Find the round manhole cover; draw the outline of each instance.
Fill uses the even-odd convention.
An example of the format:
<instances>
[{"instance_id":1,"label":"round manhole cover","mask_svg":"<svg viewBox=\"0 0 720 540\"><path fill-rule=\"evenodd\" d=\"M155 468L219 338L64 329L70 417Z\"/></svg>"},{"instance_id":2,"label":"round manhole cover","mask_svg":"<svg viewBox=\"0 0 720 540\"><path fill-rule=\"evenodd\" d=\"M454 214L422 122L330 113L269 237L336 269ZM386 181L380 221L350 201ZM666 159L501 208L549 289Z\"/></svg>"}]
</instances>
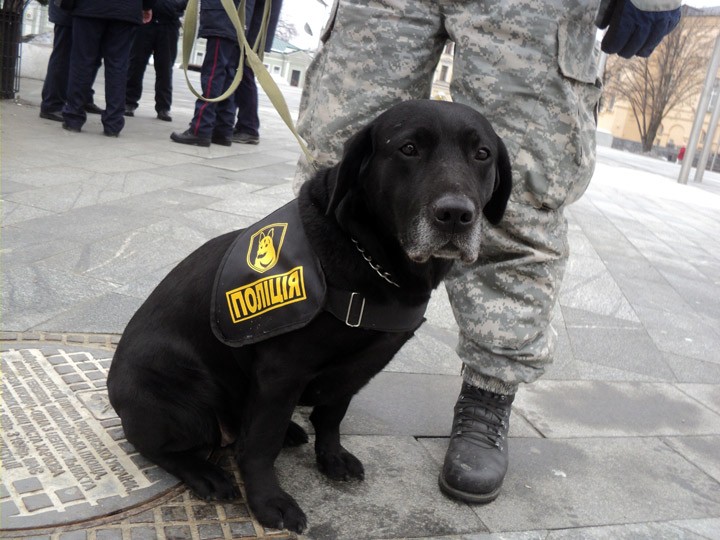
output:
<instances>
[{"instance_id":1,"label":"round manhole cover","mask_svg":"<svg viewBox=\"0 0 720 540\"><path fill-rule=\"evenodd\" d=\"M119 420L109 403L105 383L112 352L68 347L36 347L14 343L14 349L4 345L1 356L2 389L1 393L0 456L3 471L0 483L0 517L2 530L44 527L98 518L151 500L178 484L178 480L139 455L125 439Z\"/></svg>"}]
</instances>

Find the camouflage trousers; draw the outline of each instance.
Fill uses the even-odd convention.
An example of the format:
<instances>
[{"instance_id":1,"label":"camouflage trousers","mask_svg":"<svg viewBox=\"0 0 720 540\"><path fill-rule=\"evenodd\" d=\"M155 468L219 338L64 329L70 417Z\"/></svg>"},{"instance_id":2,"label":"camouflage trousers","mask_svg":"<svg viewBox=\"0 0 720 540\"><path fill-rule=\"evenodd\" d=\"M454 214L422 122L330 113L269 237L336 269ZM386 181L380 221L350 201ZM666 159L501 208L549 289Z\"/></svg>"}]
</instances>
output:
<instances>
[{"instance_id":1,"label":"camouflage trousers","mask_svg":"<svg viewBox=\"0 0 720 540\"><path fill-rule=\"evenodd\" d=\"M513 393L521 382L537 380L552 358L555 334L549 324L558 294L568 253L563 207L581 196L594 172L596 108L600 95L594 20L600 0L338 0L325 33L322 47L308 70L298 122L299 131L322 166L338 162L346 139L381 112L400 101L430 97L433 74L448 40L456 43L450 89L452 100L474 107L489 119L509 150L513 171L513 190L506 215L496 228L486 223L480 259L471 266L456 265L445 283L460 331L458 352L464 364L463 377L477 386L496 392ZM303 158L296 173L295 189L313 173Z\"/></svg>"}]
</instances>

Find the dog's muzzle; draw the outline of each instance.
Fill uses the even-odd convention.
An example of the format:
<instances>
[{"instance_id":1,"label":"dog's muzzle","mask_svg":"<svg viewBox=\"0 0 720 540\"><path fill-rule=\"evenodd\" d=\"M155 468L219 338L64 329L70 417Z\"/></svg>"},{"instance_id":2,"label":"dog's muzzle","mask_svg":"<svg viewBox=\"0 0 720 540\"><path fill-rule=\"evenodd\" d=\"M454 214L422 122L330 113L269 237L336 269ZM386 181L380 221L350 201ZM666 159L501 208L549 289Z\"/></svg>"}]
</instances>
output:
<instances>
[{"instance_id":1,"label":"dog's muzzle","mask_svg":"<svg viewBox=\"0 0 720 540\"><path fill-rule=\"evenodd\" d=\"M480 213L476 206L468 197L461 195L444 195L426 207L426 211L415 218L403 242L403 246L409 258L417 263L424 263L432 257L448 259L458 259L465 263L471 263L475 261L479 254L481 227Z\"/></svg>"}]
</instances>

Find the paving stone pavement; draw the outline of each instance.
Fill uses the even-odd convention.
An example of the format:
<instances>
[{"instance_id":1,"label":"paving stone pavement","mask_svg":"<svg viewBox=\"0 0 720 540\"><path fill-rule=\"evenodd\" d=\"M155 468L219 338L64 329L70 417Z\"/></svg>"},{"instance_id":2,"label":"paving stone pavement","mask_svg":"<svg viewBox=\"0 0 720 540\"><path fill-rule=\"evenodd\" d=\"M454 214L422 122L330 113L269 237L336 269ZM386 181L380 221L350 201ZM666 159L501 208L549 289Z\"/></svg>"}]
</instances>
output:
<instances>
[{"instance_id":1,"label":"paving stone pavement","mask_svg":"<svg viewBox=\"0 0 720 540\"><path fill-rule=\"evenodd\" d=\"M720 539L720 174L706 173L703 184L678 185L674 179L680 166L600 148L596 175L586 196L568 209L571 255L554 320L559 345L555 362L539 382L520 389L511 422L510 469L500 499L487 506L468 506L442 497L436 483L459 386L459 362L454 352L456 328L442 288L433 296L426 323L389 366L356 397L342 426L345 445L365 463L366 479L363 483L330 483L315 468L311 445L283 451L276 465L281 482L307 512L310 529L302 538L338 540L408 538L460 539L663 538ZM19 100L0 103L0 185L2 196L2 329L3 389L0 507L0 537L63 540L267 538L293 538L287 531L266 531L252 518L243 499L229 504L211 504L197 500L168 474L146 463L127 446L103 398L106 367L127 320L161 278L188 253L209 238L249 224L291 198L290 180L300 150L264 97L261 101L261 144L254 146L196 148L171 143L169 132L184 130L194 102L178 77L172 124L154 119L151 73L141 105L118 139L103 138L99 118L91 116L81 135L65 132L56 123L38 118L41 81L22 79ZM57 429L45 425L55 405L68 402L95 448L100 480L124 478L117 461L140 486L118 484L93 503L89 481L57 490L57 482L73 478L62 472ZM299 90L284 87L292 111L297 109ZM219 457L241 486L241 479L228 456ZM296 420L306 424L308 411L299 410Z\"/></svg>"}]
</instances>

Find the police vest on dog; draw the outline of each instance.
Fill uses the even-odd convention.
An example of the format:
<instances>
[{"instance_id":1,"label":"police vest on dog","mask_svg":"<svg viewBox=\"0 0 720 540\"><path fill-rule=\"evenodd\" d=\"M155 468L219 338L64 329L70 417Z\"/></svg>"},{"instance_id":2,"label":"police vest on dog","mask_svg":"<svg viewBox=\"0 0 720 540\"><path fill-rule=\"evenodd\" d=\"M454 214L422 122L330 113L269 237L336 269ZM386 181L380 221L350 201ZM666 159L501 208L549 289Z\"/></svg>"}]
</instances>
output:
<instances>
[{"instance_id":1,"label":"police vest on dog","mask_svg":"<svg viewBox=\"0 0 720 540\"><path fill-rule=\"evenodd\" d=\"M320 264L307 240L300 219L297 201L294 200L242 232L227 251L215 279L212 311L213 315L212 324L216 337L228 345L239 346L252 343L305 326L323 307L326 285Z\"/></svg>"},{"instance_id":2,"label":"police vest on dog","mask_svg":"<svg viewBox=\"0 0 720 540\"><path fill-rule=\"evenodd\" d=\"M257 223L241 232L226 253L216 274L211 312L213 332L220 341L231 346L240 346L258 342L305 326L322 310L326 310L349 326L393 332L413 331L422 324L427 303L416 306L407 306L393 302L373 302L365 298L360 291L344 291L327 286L322 268L305 234L300 217L297 200L293 200Z\"/></svg>"}]
</instances>

